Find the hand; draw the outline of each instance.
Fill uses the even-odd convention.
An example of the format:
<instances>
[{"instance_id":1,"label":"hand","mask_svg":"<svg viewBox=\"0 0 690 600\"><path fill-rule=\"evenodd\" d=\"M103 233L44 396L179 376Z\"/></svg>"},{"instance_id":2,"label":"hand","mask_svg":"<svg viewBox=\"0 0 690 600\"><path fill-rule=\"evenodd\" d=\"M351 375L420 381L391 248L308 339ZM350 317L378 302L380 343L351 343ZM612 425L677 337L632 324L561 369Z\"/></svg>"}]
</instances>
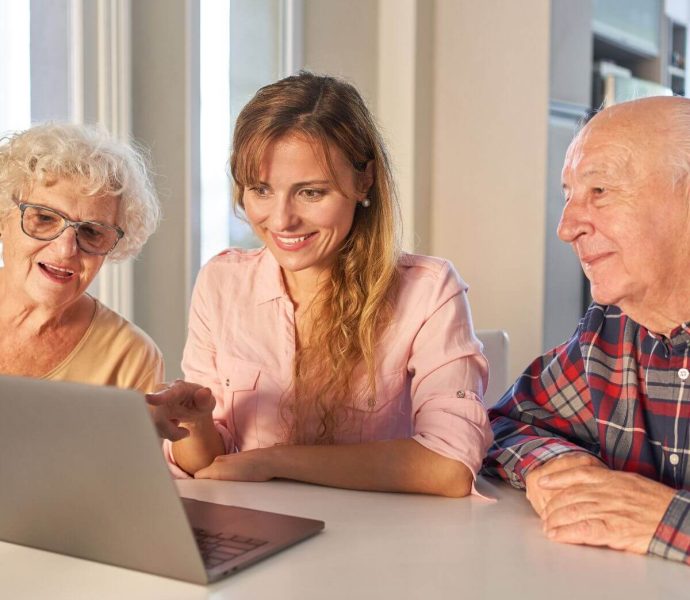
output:
<instances>
[{"instance_id":1,"label":"hand","mask_svg":"<svg viewBox=\"0 0 690 600\"><path fill-rule=\"evenodd\" d=\"M526 496L536 513L542 518L544 509L549 500L556 494L556 490L551 490L543 488L539 483L540 478L546 475L586 466L597 467L608 469L603 463L592 455L584 452L574 452L560 455L550 460L529 472L525 478L526 492Z\"/></svg>"},{"instance_id":2,"label":"hand","mask_svg":"<svg viewBox=\"0 0 690 600\"><path fill-rule=\"evenodd\" d=\"M551 474L540 479L539 485L546 490L556 493L546 505L543 516L545 532L549 538L559 542L603 546L643 554L647 552L650 542L657 528L676 492L671 488L640 475L591 467L581 467Z\"/></svg>"},{"instance_id":3,"label":"hand","mask_svg":"<svg viewBox=\"0 0 690 600\"><path fill-rule=\"evenodd\" d=\"M273 478L272 460L274 447L261 448L217 456L210 465L196 472L194 476L197 479L216 479L238 481L260 482L267 481Z\"/></svg>"},{"instance_id":4,"label":"hand","mask_svg":"<svg viewBox=\"0 0 690 600\"><path fill-rule=\"evenodd\" d=\"M152 416L159 435L172 441L177 441L188 436L190 432L187 428L180 426L180 424L193 424L205 418L210 418L215 402L210 389L203 386L178 379L165 389L159 392L147 394L146 399L151 409Z\"/></svg>"}]
</instances>

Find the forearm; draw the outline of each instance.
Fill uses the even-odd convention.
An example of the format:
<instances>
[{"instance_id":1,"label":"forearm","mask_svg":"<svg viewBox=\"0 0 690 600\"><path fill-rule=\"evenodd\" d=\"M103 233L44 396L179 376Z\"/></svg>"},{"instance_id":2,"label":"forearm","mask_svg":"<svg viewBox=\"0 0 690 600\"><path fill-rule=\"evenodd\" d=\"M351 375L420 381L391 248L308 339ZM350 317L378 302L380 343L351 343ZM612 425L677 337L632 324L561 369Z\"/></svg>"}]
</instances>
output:
<instances>
[{"instance_id":1,"label":"forearm","mask_svg":"<svg viewBox=\"0 0 690 600\"><path fill-rule=\"evenodd\" d=\"M467 495L471 490L473 478L471 471L461 462L439 455L411 439L345 445L325 446L276 446L265 450L271 452L272 477L289 479L342 488L377 491L419 493L458 497Z\"/></svg>"},{"instance_id":2,"label":"forearm","mask_svg":"<svg viewBox=\"0 0 690 600\"><path fill-rule=\"evenodd\" d=\"M225 453L225 447L221 436L216 428L210 415L200 421L192 423L181 423L180 425L190 431L189 436L172 444L172 451L177 465L186 472L193 475L196 471L211 464L216 457Z\"/></svg>"}]
</instances>

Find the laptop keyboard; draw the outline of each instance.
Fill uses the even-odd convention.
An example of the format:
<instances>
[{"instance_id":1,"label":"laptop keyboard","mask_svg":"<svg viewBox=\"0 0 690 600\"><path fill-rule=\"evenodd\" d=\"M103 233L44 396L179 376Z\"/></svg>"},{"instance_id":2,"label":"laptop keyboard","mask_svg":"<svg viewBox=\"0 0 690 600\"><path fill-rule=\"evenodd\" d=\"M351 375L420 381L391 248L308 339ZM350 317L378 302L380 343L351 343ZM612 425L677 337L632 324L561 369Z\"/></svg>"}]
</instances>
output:
<instances>
[{"instance_id":1,"label":"laptop keyboard","mask_svg":"<svg viewBox=\"0 0 690 600\"><path fill-rule=\"evenodd\" d=\"M223 563L238 557L267 543L267 541L246 537L225 532L221 533L214 533L198 528L194 528L194 533L204 564L207 569L215 567Z\"/></svg>"}]
</instances>

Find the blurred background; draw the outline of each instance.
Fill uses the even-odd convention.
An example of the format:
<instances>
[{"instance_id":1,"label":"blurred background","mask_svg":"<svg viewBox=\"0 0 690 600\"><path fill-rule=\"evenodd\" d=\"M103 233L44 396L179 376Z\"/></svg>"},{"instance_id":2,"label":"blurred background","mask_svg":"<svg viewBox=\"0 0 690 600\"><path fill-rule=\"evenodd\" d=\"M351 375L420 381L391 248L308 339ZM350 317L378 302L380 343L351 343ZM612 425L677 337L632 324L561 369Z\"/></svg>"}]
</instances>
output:
<instances>
[{"instance_id":1,"label":"blurred background","mask_svg":"<svg viewBox=\"0 0 690 600\"><path fill-rule=\"evenodd\" d=\"M516 376L532 358L571 335L590 297L576 257L554 234L562 206L560 172L567 143L593 108L645 95L686 94L690 0L299 0L0 0L0 130L3 134L45 120L99 122L123 139L132 139L148 147L164 212L163 223L137 260L105 267L92 287L95 295L146 330L163 349L169 378L178 376L192 286L200 265L228 245L254 246L250 229L232 213L227 172L228 154L234 119L258 87L303 68L344 77L359 87L380 123L395 164L404 220L406 250L450 258L468 284L476 328L504 330L510 335L510 378Z\"/></svg>"}]
</instances>

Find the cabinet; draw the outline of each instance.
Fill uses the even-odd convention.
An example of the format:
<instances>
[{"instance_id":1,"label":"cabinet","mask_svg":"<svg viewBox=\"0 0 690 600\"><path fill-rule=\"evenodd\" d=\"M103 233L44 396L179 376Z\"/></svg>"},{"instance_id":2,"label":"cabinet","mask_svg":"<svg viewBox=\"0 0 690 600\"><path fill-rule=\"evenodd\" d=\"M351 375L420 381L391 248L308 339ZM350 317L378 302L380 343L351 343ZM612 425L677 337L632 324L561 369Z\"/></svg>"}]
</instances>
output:
<instances>
[{"instance_id":1,"label":"cabinet","mask_svg":"<svg viewBox=\"0 0 690 600\"><path fill-rule=\"evenodd\" d=\"M593 0L592 30L593 42L593 88L592 107L597 108L645 96L660 95L685 94L685 26L672 21L666 14L664 3L660 0Z\"/></svg>"},{"instance_id":2,"label":"cabinet","mask_svg":"<svg viewBox=\"0 0 690 600\"><path fill-rule=\"evenodd\" d=\"M675 95L685 95L686 89L686 63L687 41L687 25L669 19L668 24L669 38L667 62L668 76L669 85Z\"/></svg>"}]
</instances>

